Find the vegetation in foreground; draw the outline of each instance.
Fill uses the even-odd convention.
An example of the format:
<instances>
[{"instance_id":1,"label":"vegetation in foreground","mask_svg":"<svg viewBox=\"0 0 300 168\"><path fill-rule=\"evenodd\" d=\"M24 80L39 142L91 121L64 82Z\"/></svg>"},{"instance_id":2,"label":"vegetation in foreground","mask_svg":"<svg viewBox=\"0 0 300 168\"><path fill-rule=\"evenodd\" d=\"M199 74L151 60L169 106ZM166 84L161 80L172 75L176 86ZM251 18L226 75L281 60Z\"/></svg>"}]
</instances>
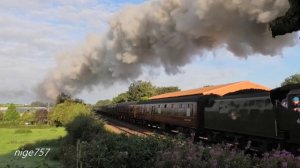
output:
<instances>
[{"instance_id":1,"label":"vegetation in foreground","mask_svg":"<svg viewBox=\"0 0 300 168\"><path fill-rule=\"evenodd\" d=\"M105 130L103 122L99 121L90 115L82 115L77 117L71 122L66 125L67 136L56 140L45 140L32 144L28 144L19 148L31 150L40 147L51 147L51 151L47 157L29 157L22 159L19 157L11 157L13 153L6 155L0 159L0 167L76 167L76 165L84 167L106 167L128 167L132 168L139 167L159 167L164 168L179 167L192 168L196 167L205 168L216 168L220 167L235 168L241 167L246 168L250 168L254 167L259 168L300 168L300 157L297 157L286 151L273 151L269 153L265 153L262 158L254 157L246 154L242 151L223 145L216 145L209 147L200 144L194 144L190 141L182 138L174 139L159 136L149 137L143 137L120 135L111 133ZM24 135L35 134L38 129L11 129L9 134ZM60 130L64 128L56 128Z\"/></svg>"},{"instance_id":2,"label":"vegetation in foreground","mask_svg":"<svg viewBox=\"0 0 300 168\"><path fill-rule=\"evenodd\" d=\"M244 153L243 151L219 144L208 147L202 144L194 144L190 141L182 138L174 139L159 136L153 137L143 137L120 135L113 134L106 131L103 127L103 123L97 121L89 116L77 117L73 122L66 126L68 134L64 139L62 144L60 159L65 167L76 167L76 165L84 167L104 167L128 167L132 168L139 167L157 167L168 168L179 167L192 168L196 167L205 168L237 168L241 167L246 168L250 168L254 167L259 168L300 168L300 157L297 157L286 151L273 151L269 153L265 153L262 157L251 156Z\"/></svg>"},{"instance_id":3,"label":"vegetation in foreground","mask_svg":"<svg viewBox=\"0 0 300 168\"><path fill-rule=\"evenodd\" d=\"M40 128L21 127L19 128L0 128L0 136L1 134L0 143L0 147L1 145L0 151L0 155L6 154L17 149L21 146L30 143L34 143L38 141L43 140L58 139L56 138L62 137L66 135L66 132L64 128L54 128L56 127Z\"/></svg>"},{"instance_id":4,"label":"vegetation in foreground","mask_svg":"<svg viewBox=\"0 0 300 168\"><path fill-rule=\"evenodd\" d=\"M64 128L46 127L41 127L29 126L25 127L17 126L13 128L0 128L0 133L1 137L0 142L0 168L11 167L22 167L26 168L37 167L59 167L60 165L57 159L52 159L56 152L59 150L61 138L67 134ZM35 148L51 148L48 157L26 157L26 159L23 155L15 157L15 153L18 149L23 151L27 149L32 150L35 150ZM30 144L35 144L34 147L30 147L29 148ZM23 146L25 145L29 146L27 148Z\"/></svg>"}]
</instances>

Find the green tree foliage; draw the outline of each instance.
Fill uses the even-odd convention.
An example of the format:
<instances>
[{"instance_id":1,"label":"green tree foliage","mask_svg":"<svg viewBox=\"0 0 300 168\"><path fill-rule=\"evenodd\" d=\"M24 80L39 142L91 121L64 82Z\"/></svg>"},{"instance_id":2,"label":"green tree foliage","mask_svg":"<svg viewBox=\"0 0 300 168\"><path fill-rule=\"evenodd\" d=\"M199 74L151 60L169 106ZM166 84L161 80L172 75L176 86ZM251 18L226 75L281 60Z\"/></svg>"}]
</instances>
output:
<instances>
[{"instance_id":1,"label":"green tree foliage","mask_svg":"<svg viewBox=\"0 0 300 168\"><path fill-rule=\"evenodd\" d=\"M284 80L285 81L281 83L282 86L290 84L295 84L300 83L300 72L299 74L295 74L288 77Z\"/></svg>"},{"instance_id":2,"label":"green tree foliage","mask_svg":"<svg viewBox=\"0 0 300 168\"><path fill-rule=\"evenodd\" d=\"M104 132L104 124L98 119L97 119L90 115L81 115L79 116L78 116L71 122L66 125L66 130L68 133L68 134L65 139L68 144L72 144L75 145L78 139L79 140L89 142L95 139L95 136L99 135L99 134Z\"/></svg>"},{"instance_id":3,"label":"green tree foliage","mask_svg":"<svg viewBox=\"0 0 300 168\"><path fill-rule=\"evenodd\" d=\"M130 101L141 101L146 99L154 95L156 91L155 87L150 83L152 82L139 81L135 81L137 82L133 82L129 87L128 92L127 92L129 96L128 99Z\"/></svg>"},{"instance_id":4,"label":"green tree foliage","mask_svg":"<svg viewBox=\"0 0 300 168\"><path fill-rule=\"evenodd\" d=\"M180 91L179 87L175 86L170 86L168 87L156 87L156 90L155 95L158 95L166 93Z\"/></svg>"},{"instance_id":5,"label":"green tree foliage","mask_svg":"<svg viewBox=\"0 0 300 168\"><path fill-rule=\"evenodd\" d=\"M0 122L3 121L4 117L4 116L3 112L0 112Z\"/></svg>"},{"instance_id":6,"label":"green tree foliage","mask_svg":"<svg viewBox=\"0 0 300 168\"><path fill-rule=\"evenodd\" d=\"M4 120L7 121L17 121L20 117L19 113L16 111L16 106L14 104L10 104L8 107L8 109L5 114L4 116Z\"/></svg>"},{"instance_id":7,"label":"green tree foliage","mask_svg":"<svg viewBox=\"0 0 300 168\"><path fill-rule=\"evenodd\" d=\"M22 116L21 116L19 120L20 124L25 124L23 123L29 122L30 123L35 122L35 112L31 112L27 111L29 112L24 112Z\"/></svg>"},{"instance_id":8,"label":"green tree foliage","mask_svg":"<svg viewBox=\"0 0 300 168\"><path fill-rule=\"evenodd\" d=\"M73 121L74 118L80 115L87 115L91 114L90 109L87 105L80 103L68 100L63 103L57 104L54 109L50 114L49 117L52 122L58 125L62 124L63 125L64 125L72 121Z\"/></svg>"},{"instance_id":9,"label":"green tree foliage","mask_svg":"<svg viewBox=\"0 0 300 168\"><path fill-rule=\"evenodd\" d=\"M180 90L177 86L161 87L157 87L153 85L152 84L151 82L143 81L140 80L140 81L133 82L129 87L127 92L123 93L120 94L112 99L112 101L110 100L100 100L94 105L97 107L105 106L106 105L124 102L133 101L143 101L147 100L152 96L167 93L171 92L180 91Z\"/></svg>"},{"instance_id":10,"label":"green tree foliage","mask_svg":"<svg viewBox=\"0 0 300 168\"><path fill-rule=\"evenodd\" d=\"M129 98L129 94L126 92L127 93L122 93L118 95L118 96L113 98L112 102L115 103L127 102Z\"/></svg>"},{"instance_id":11,"label":"green tree foliage","mask_svg":"<svg viewBox=\"0 0 300 168\"><path fill-rule=\"evenodd\" d=\"M98 102L94 105L98 107L109 105L114 103L112 102L114 101L112 101L108 99L104 100L102 100L96 101Z\"/></svg>"},{"instance_id":12,"label":"green tree foliage","mask_svg":"<svg viewBox=\"0 0 300 168\"><path fill-rule=\"evenodd\" d=\"M40 109L36 111L35 116L36 122L39 124L46 124L48 120L48 111L45 109Z\"/></svg>"}]
</instances>

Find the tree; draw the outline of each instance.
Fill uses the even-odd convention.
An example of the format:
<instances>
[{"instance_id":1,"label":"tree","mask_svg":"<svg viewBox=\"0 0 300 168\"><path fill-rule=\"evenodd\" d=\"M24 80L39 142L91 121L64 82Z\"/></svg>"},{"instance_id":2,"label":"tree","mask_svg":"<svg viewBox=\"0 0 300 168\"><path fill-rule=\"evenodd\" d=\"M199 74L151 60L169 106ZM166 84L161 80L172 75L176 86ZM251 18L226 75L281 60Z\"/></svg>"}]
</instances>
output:
<instances>
[{"instance_id":1,"label":"tree","mask_svg":"<svg viewBox=\"0 0 300 168\"><path fill-rule=\"evenodd\" d=\"M64 125L71 122L76 117L80 115L90 115L91 113L89 107L86 105L81 103L77 103L71 100L67 100L64 102L56 105L54 109L49 115L49 119L54 123L57 125Z\"/></svg>"},{"instance_id":2,"label":"tree","mask_svg":"<svg viewBox=\"0 0 300 168\"><path fill-rule=\"evenodd\" d=\"M40 109L36 111L35 118L37 123L40 124L46 124L48 120L48 111L45 109Z\"/></svg>"},{"instance_id":3,"label":"tree","mask_svg":"<svg viewBox=\"0 0 300 168\"><path fill-rule=\"evenodd\" d=\"M3 121L4 117L3 111L2 113L0 110L0 121Z\"/></svg>"},{"instance_id":4,"label":"tree","mask_svg":"<svg viewBox=\"0 0 300 168\"><path fill-rule=\"evenodd\" d=\"M129 96L127 92L126 93L122 93L118 95L118 96L113 98L112 102L115 103L128 102Z\"/></svg>"},{"instance_id":5,"label":"tree","mask_svg":"<svg viewBox=\"0 0 300 168\"><path fill-rule=\"evenodd\" d=\"M281 87L282 86L290 84L295 84L300 83L300 73L296 74L295 74L288 77L284 80L285 81L281 83Z\"/></svg>"},{"instance_id":6,"label":"tree","mask_svg":"<svg viewBox=\"0 0 300 168\"><path fill-rule=\"evenodd\" d=\"M152 82L139 81L135 81L137 82L133 82L129 87L128 92L127 92L129 97L128 98L129 101L139 101L144 100L154 95L156 91L154 86L150 83Z\"/></svg>"},{"instance_id":7,"label":"tree","mask_svg":"<svg viewBox=\"0 0 300 168\"><path fill-rule=\"evenodd\" d=\"M118 96L113 98L112 101L108 100L102 100L96 103L99 105L106 105L124 102L133 101L143 101L147 100L152 96L167 93L171 92L180 91L180 90L177 86L161 87L157 87L153 85L152 84L151 82L141 81L142 80L131 83L130 85L127 92L119 94Z\"/></svg>"},{"instance_id":8,"label":"tree","mask_svg":"<svg viewBox=\"0 0 300 168\"><path fill-rule=\"evenodd\" d=\"M170 86L168 87L156 87L156 90L155 95L158 95L166 93L180 91L180 89L176 86Z\"/></svg>"},{"instance_id":9,"label":"tree","mask_svg":"<svg viewBox=\"0 0 300 168\"><path fill-rule=\"evenodd\" d=\"M21 116L19 120L20 124L23 124L27 122L31 123L35 122L35 112L31 112L27 111L28 112L24 112L22 116Z\"/></svg>"},{"instance_id":10,"label":"tree","mask_svg":"<svg viewBox=\"0 0 300 168\"><path fill-rule=\"evenodd\" d=\"M16 110L16 106L14 104L10 104L8 107L8 108L4 116L4 120L7 121L15 121L20 118L20 116L18 112Z\"/></svg>"},{"instance_id":11,"label":"tree","mask_svg":"<svg viewBox=\"0 0 300 168\"><path fill-rule=\"evenodd\" d=\"M96 102L95 106L99 107L109 105L114 103L110 100L108 99L104 100L100 100Z\"/></svg>"}]
</instances>

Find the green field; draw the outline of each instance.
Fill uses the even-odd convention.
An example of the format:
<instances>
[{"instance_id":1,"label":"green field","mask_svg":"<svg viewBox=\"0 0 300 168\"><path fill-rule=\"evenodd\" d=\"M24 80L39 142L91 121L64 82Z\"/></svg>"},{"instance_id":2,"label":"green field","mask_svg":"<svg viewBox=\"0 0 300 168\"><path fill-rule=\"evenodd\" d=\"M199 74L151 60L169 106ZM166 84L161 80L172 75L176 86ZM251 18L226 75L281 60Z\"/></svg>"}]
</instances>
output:
<instances>
[{"instance_id":1,"label":"green field","mask_svg":"<svg viewBox=\"0 0 300 168\"><path fill-rule=\"evenodd\" d=\"M57 128L53 127L43 128L27 128L21 127L23 128L0 128L0 167L40 167L55 167L59 166L59 163L51 160L46 157L33 156L24 158L20 156L14 156L17 149L22 146L26 144L32 144L39 143L34 146L32 150L35 150L35 147L44 147L51 148L48 154L50 157L53 152L57 151L57 146L59 145L54 146L51 144L58 144L57 139L66 135L66 132L64 128ZM37 145L41 143L41 146Z\"/></svg>"}]
</instances>

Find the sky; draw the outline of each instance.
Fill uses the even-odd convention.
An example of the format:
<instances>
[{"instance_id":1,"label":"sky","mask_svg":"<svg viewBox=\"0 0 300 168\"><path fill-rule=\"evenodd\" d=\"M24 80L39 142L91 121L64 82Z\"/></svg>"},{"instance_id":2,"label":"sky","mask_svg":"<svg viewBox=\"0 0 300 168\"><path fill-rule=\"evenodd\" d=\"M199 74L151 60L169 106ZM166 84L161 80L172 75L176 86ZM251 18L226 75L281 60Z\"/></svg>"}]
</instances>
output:
<instances>
[{"instance_id":1,"label":"sky","mask_svg":"<svg viewBox=\"0 0 300 168\"><path fill-rule=\"evenodd\" d=\"M143 3L143 0L54 0L50 1L30 0L27 1L13 0L0 1L0 99L0 103L24 103L28 104L37 99L35 91L36 86L45 78L47 73L55 66L55 58L61 53L81 43L89 36L106 30L109 18L127 5ZM299 39L296 46L284 49L281 55L270 57L271 56L252 55L245 59L233 56L230 52L222 48L212 51L208 51L201 57L197 57L190 63L181 68L179 73L172 75L167 75L162 68L152 69L146 67L143 74L136 80L142 80L151 81L154 85L163 86L179 86L182 90L191 89L208 85L214 85L246 80L258 83L273 88L278 87L285 78L296 73L300 73L299 54L300 48ZM104 99L109 99L128 89L129 82L116 83L110 87L96 86L89 90L85 90L75 96L89 103L94 103L99 100Z\"/></svg>"}]
</instances>

